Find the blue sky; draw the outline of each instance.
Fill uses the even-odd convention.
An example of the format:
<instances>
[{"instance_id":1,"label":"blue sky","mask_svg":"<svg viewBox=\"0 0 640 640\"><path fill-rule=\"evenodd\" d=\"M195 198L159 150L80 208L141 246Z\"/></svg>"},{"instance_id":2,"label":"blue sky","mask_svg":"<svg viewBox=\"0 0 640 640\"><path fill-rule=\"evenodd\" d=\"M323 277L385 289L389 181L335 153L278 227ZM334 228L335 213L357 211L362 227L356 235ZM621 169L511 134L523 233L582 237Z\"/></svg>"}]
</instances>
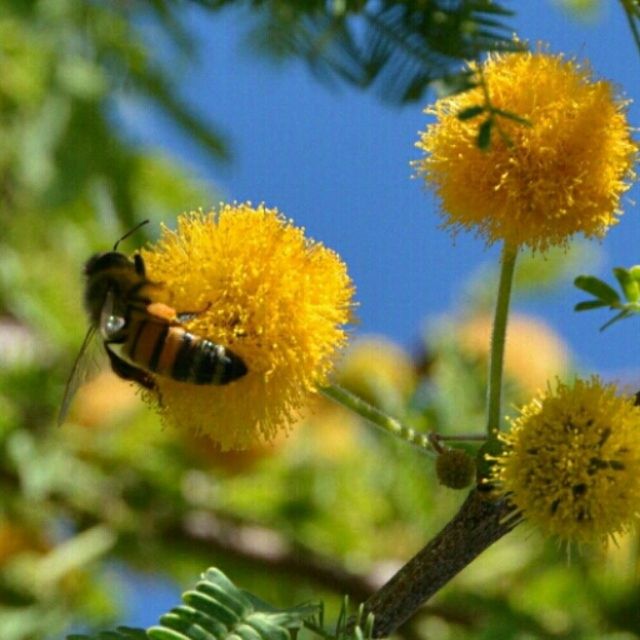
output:
<instances>
[{"instance_id":1,"label":"blue sky","mask_svg":"<svg viewBox=\"0 0 640 640\"><path fill-rule=\"evenodd\" d=\"M262 202L278 208L308 230L308 234L339 252L346 261L358 290L360 324L355 332L385 334L410 347L416 344L426 320L455 306L458 288L481 263L496 261L498 250L487 250L481 240L461 234L454 243L449 235L438 229L437 203L411 176L410 161L420 156L413 144L427 121L420 104L399 108L381 104L376 97L344 87L334 90L314 80L302 63L294 62L278 67L253 55L244 38L248 28L247 15L232 10L214 16L194 8L188 18L200 47L199 62L182 69L182 94L203 114L228 134L235 160L227 166L212 163L165 120L147 110L126 109L123 113L135 135L146 144L164 149L187 164L200 177L214 182L228 200ZM617 2L608 3L596 23L579 23L548 0L504 3L519 11L513 23L521 39L548 42L552 51L589 60L597 75L614 81L630 97L640 103L640 60ZM597 331L607 316L596 313L575 315L571 307L583 297L568 281L555 295L519 307L546 319L569 343L585 371L640 382L640 344L637 320L624 321L602 334ZM604 258L597 272L609 278L610 268L640 263L640 214L632 200L640 200L637 187L625 199L623 220L600 245ZM127 624L150 625L173 603L178 593L162 585L157 594L146 584L143 606L135 607ZM639 104L630 108L631 123L637 127L640 122Z\"/></svg>"}]
</instances>

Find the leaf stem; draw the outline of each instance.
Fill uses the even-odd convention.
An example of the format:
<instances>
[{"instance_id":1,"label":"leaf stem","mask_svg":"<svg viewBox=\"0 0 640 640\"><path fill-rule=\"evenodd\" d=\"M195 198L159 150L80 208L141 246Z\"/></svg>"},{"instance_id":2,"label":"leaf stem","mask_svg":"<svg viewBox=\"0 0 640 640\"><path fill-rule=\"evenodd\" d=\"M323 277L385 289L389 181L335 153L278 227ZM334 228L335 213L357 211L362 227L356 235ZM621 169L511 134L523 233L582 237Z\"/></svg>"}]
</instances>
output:
<instances>
[{"instance_id":1,"label":"leaf stem","mask_svg":"<svg viewBox=\"0 0 640 640\"><path fill-rule=\"evenodd\" d=\"M487 392L487 436L492 439L500 429L501 411L501 399L506 332L513 278L518 247L505 242L501 259L501 271L491 341L488 387Z\"/></svg>"},{"instance_id":2,"label":"leaf stem","mask_svg":"<svg viewBox=\"0 0 640 640\"><path fill-rule=\"evenodd\" d=\"M430 442L428 434L420 433L389 416L382 411L374 407L344 388L337 385L332 385L320 389L321 393L335 402L342 405L384 431L416 447L430 456L436 455Z\"/></svg>"}]
</instances>

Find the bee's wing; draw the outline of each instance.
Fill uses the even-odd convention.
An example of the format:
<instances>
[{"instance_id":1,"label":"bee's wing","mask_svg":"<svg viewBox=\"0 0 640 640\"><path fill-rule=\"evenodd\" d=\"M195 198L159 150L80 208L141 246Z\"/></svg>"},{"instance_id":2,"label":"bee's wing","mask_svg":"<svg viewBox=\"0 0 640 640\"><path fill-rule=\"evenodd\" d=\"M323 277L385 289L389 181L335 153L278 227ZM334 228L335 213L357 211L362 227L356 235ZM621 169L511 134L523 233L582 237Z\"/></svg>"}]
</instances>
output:
<instances>
[{"instance_id":1,"label":"bee's wing","mask_svg":"<svg viewBox=\"0 0 640 640\"><path fill-rule=\"evenodd\" d=\"M101 362L104 362L104 355L101 342L97 333L96 328L92 326L87 332L78 354L75 360L68 380L65 389L63 400L58 414L57 423L58 426L62 425L65 420L72 401L78 388L96 376L103 367Z\"/></svg>"}]
</instances>

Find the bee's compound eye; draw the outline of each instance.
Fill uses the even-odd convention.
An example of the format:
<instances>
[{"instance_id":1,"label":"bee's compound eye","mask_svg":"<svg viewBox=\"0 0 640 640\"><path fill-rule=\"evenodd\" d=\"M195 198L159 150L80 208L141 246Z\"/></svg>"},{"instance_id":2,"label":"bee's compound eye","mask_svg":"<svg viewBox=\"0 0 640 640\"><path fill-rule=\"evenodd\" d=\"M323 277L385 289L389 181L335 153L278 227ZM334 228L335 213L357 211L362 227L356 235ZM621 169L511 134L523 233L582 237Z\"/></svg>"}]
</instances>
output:
<instances>
[{"instance_id":1,"label":"bee's compound eye","mask_svg":"<svg viewBox=\"0 0 640 640\"><path fill-rule=\"evenodd\" d=\"M105 315L101 318L100 329L103 338L107 340L115 338L125 325L125 319L119 316L113 315Z\"/></svg>"}]
</instances>

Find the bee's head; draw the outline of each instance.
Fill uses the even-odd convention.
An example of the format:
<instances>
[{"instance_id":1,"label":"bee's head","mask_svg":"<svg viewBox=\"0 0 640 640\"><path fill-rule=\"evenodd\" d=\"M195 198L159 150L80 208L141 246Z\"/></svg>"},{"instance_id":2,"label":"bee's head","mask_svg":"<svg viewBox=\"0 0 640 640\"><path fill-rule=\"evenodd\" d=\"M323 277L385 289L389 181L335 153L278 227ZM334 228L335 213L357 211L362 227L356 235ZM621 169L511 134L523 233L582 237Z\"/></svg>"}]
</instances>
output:
<instances>
[{"instance_id":1,"label":"bee's head","mask_svg":"<svg viewBox=\"0 0 640 640\"><path fill-rule=\"evenodd\" d=\"M137 268L138 261L130 259L125 255L116 251L111 251L93 255L85 264L84 273L86 280L84 302L92 323L97 326L102 309L109 291L113 292L118 300L124 299L133 287L144 280L144 275Z\"/></svg>"},{"instance_id":2,"label":"bee's head","mask_svg":"<svg viewBox=\"0 0 640 640\"><path fill-rule=\"evenodd\" d=\"M145 220L129 231L118 240L111 251L95 254L85 263L84 272L86 278L85 297L85 306L94 325L98 325L102 308L110 290L116 299L125 303L132 291L138 291L147 284L144 261L140 254L135 254L133 260L117 250L121 241L128 237L143 225L147 224L149 220Z\"/></svg>"},{"instance_id":3,"label":"bee's head","mask_svg":"<svg viewBox=\"0 0 640 640\"><path fill-rule=\"evenodd\" d=\"M84 269L84 273L87 278L91 278L103 273L106 273L114 269L118 270L131 268L135 269L134 262L125 255L116 251L111 251L95 254L86 262Z\"/></svg>"}]
</instances>

